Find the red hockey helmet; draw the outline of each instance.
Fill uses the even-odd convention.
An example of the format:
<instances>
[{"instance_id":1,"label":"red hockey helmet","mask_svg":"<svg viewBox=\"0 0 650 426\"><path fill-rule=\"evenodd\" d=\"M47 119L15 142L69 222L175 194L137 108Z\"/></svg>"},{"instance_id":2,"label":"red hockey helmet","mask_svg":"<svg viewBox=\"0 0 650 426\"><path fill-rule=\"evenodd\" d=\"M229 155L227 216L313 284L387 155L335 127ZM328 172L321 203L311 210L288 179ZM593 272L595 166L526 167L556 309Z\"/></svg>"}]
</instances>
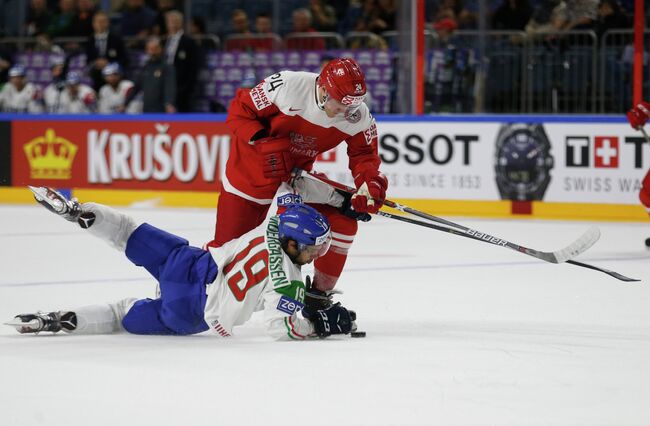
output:
<instances>
[{"instance_id":1,"label":"red hockey helmet","mask_svg":"<svg viewBox=\"0 0 650 426\"><path fill-rule=\"evenodd\" d=\"M363 102L366 92L365 77L360 67L354 59L348 58L339 58L329 61L323 68L319 76L319 82L325 89L330 97L348 107L355 109Z\"/></svg>"}]
</instances>

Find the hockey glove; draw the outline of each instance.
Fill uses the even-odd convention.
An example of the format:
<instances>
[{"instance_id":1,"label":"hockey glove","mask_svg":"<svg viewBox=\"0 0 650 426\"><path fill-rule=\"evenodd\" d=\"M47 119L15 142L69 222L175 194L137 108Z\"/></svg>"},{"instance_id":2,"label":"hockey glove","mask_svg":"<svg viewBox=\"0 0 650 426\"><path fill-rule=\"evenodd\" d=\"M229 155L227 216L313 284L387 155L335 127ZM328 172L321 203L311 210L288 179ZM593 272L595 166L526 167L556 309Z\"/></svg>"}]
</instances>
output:
<instances>
[{"instance_id":1,"label":"hockey glove","mask_svg":"<svg viewBox=\"0 0 650 426\"><path fill-rule=\"evenodd\" d=\"M317 311L311 320L314 326L316 334L322 338L335 334L348 334L356 329L356 325L354 322L356 319L356 313L343 307L339 302L327 309Z\"/></svg>"},{"instance_id":2,"label":"hockey glove","mask_svg":"<svg viewBox=\"0 0 650 426\"><path fill-rule=\"evenodd\" d=\"M385 199L386 191L388 184L387 178L380 171L369 171L356 177L355 182L358 190L352 195L351 202L352 206L355 211L361 213L376 213L379 209Z\"/></svg>"},{"instance_id":3,"label":"hockey glove","mask_svg":"<svg viewBox=\"0 0 650 426\"><path fill-rule=\"evenodd\" d=\"M334 294L339 294L342 293L336 290L324 291L319 290L314 287L309 275L307 275L305 281L305 297L304 299L305 305L302 311L303 317L310 319L314 317L317 311L328 309L333 305L332 298Z\"/></svg>"},{"instance_id":4,"label":"hockey glove","mask_svg":"<svg viewBox=\"0 0 650 426\"><path fill-rule=\"evenodd\" d=\"M627 117L630 124L634 129L638 129L641 127L643 127L650 118L650 103L642 101L627 112Z\"/></svg>"},{"instance_id":5,"label":"hockey glove","mask_svg":"<svg viewBox=\"0 0 650 426\"><path fill-rule=\"evenodd\" d=\"M290 178L294 162L289 151L290 145L290 139L287 137L268 137L254 141L254 145L257 153L263 155L263 173L266 178L273 179L277 179L283 181Z\"/></svg>"},{"instance_id":6,"label":"hockey glove","mask_svg":"<svg viewBox=\"0 0 650 426\"><path fill-rule=\"evenodd\" d=\"M370 221L372 217L367 213L360 213L352 208L352 201L351 201L353 194L337 189L336 191L343 197L343 202L339 210L342 214L358 221L366 222Z\"/></svg>"}]
</instances>

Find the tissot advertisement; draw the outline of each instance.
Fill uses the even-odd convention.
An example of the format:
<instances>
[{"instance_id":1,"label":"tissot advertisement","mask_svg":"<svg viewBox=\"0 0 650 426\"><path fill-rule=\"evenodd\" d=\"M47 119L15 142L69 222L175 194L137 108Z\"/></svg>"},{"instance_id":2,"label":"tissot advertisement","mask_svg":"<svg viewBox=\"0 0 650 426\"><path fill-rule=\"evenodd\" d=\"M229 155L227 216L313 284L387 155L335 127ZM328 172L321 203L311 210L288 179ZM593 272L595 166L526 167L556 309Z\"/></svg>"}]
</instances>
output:
<instances>
[{"instance_id":1,"label":"tissot advertisement","mask_svg":"<svg viewBox=\"0 0 650 426\"><path fill-rule=\"evenodd\" d=\"M650 144L625 124L541 123L471 123L421 122L405 123L379 122L379 153L382 159L382 169L390 179L390 193L393 198L409 198L463 200L509 200L587 203L638 204L638 194L642 179L650 165ZM332 177L351 183L344 146L340 146L335 153L316 164L319 169L332 173Z\"/></svg>"},{"instance_id":2,"label":"tissot advertisement","mask_svg":"<svg viewBox=\"0 0 650 426\"><path fill-rule=\"evenodd\" d=\"M386 174L389 180L389 191L392 198L422 198L468 200L499 200L499 194L494 176L494 141L500 125L489 123L386 123L378 122L379 152L382 162L381 170ZM319 161L316 166L320 170L330 173L332 178L352 183L351 177L347 171L347 159L345 146L339 146L334 160Z\"/></svg>"}]
</instances>

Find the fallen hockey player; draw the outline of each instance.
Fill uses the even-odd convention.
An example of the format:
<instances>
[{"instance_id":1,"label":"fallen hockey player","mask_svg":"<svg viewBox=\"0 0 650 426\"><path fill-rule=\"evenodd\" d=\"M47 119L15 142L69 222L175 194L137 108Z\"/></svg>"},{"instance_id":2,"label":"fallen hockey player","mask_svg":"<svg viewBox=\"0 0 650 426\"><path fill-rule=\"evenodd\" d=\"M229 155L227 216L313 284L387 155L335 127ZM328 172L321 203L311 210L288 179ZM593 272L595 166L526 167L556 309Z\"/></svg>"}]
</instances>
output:
<instances>
[{"instance_id":1,"label":"fallen hockey player","mask_svg":"<svg viewBox=\"0 0 650 426\"><path fill-rule=\"evenodd\" d=\"M300 267L324 255L330 246L331 234L328 219L306 204L285 184L278 192L270 212L283 211L279 214L269 213L263 223L240 237L209 251L190 246L186 240L145 223L139 224L132 218L108 206L65 199L60 193L45 187L30 187L39 203L60 216L79 225L118 250L123 251L131 262L147 269L160 284L160 297L152 299L127 298L114 303L107 303L48 313L20 314L8 323L22 333L57 332L62 330L74 334L92 334L111 333L125 330L134 334L178 335L206 333L227 337L232 334L233 327L245 323L255 311L264 310L264 322L270 335L279 339L301 339L351 333L356 330L356 314L337 303L324 310L317 310L302 317L305 290Z\"/></svg>"}]
</instances>

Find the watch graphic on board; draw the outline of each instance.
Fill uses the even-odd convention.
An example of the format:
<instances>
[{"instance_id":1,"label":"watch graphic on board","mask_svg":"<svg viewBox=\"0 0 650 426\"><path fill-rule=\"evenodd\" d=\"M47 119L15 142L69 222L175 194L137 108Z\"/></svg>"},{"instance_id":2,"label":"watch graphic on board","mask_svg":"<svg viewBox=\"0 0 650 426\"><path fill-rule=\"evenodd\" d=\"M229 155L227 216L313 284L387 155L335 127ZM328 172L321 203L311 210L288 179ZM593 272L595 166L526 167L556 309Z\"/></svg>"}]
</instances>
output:
<instances>
[{"instance_id":1,"label":"watch graphic on board","mask_svg":"<svg viewBox=\"0 0 650 426\"><path fill-rule=\"evenodd\" d=\"M554 164L554 160L550 152L551 146L542 124L531 124L515 123L513 124L504 124L499 130L496 141L495 163L496 181L501 198L505 200L527 201L536 200L542 200L551 179L550 172Z\"/></svg>"}]
</instances>

